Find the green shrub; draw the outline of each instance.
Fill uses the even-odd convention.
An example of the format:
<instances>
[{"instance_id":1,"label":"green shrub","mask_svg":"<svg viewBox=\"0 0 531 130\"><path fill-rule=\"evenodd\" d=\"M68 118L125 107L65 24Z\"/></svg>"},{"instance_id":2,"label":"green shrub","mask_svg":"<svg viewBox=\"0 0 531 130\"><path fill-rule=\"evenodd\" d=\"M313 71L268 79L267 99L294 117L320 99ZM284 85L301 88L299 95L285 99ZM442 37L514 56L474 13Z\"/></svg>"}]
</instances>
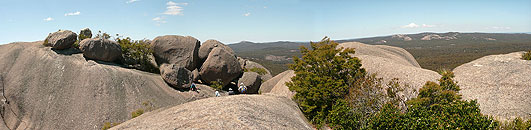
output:
<instances>
[{"instance_id":1,"label":"green shrub","mask_svg":"<svg viewBox=\"0 0 531 130\"><path fill-rule=\"evenodd\" d=\"M291 91L296 91L296 94L293 98L299 105L305 116L315 125L319 128L325 123L330 112L338 99L342 99L349 93L349 87L353 85L357 80L365 76L365 71L362 67L359 59L349 55L355 53L352 48L340 48L336 49L337 43L326 37L320 42L316 43L311 42L311 51L305 47L301 47L302 58L294 57L294 64L289 65L290 69L295 71L296 76L292 77L292 81L286 84Z\"/></svg>"},{"instance_id":2,"label":"green shrub","mask_svg":"<svg viewBox=\"0 0 531 130\"><path fill-rule=\"evenodd\" d=\"M511 120L501 123L498 129L503 130L530 130L531 128L531 118L526 121L520 118L516 118L512 120Z\"/></svg>"},{"instance_id":3,"label":"green shrub","mask_svg":"<svg viewBox=\"0 0 531 130\"><path fill-rule=\"evenodd\" d=\"M135 118L143 114L144 113L144 109L140 108L136 110L131 113L133 119L134 118Z\"/></svg>"},{"instance_id":4,"label":"green shrub","mask_svg":"<svg viewBox=\"0 0 531 130\"><path fill-rule=\"evenodd\" d=\"M212 81L210 87L214 88L214 89L219 91L222 90L223 86L223 84L221 80L219 79L216 81Z\"/></svg>"},{"instance_id":5,"label":"green shrub","mask_svg":"<svg viewBox=\"0 0 531 130\"><path fill-rule=\"evenodd\" d=\"M480 112L479 106L475 100L469 101L461 100L461 95L458 94L459 86L452 79L454 76L452 72L443 70L441 79L439 80L440 84L429 81L419 90L419 95L415 98L407 102L408 110L406 113L401 113L396 106L389 104L385 105L383 109L377 114L372 117L367 125L366 129L495 129L499 125L492 118L482 115Z\"/></svg>"},{"instance_id":6,"label":"green shrub","mask_svg":"<svg viewBox=\"0 0 531 130\"><path fill-rule=\"evenodd\" d=\"M145 71L155 73L159 73L159 70L157 66L151 63L152 58L151 60L150 56L153 55L153 50L150 45L150 44L143 40L130 40L132 39L128 37L126 38L121 38L119 37L115 39L120 45L122 49L122 53L124 60L124 64L133 66L134 68Z\"/></svg>"},{"instance_id":7,"label":"green shrub","mask_svg":"<svg viewBox=\"0 0 531 130\"><path fill-rule=\"evenodd\" d=\"M98 31L98 34L96 34L95 38L97 38L110 39L111 37L111 36L105 32L102 33L102 31Z\"/></svg>"},{"instance_id":8,"label":"green shrub","mask_svg":"<svg viewBox=\"0 0 531 130\"><path fill-rule=\"evenodd\" d=\"M267 74L267 70L263 69L265 68L260 68L254 67L247 70L245 67L244 71L246 72L249 71L259 73L257 74L262 75Z\"/></svg>"},{"instance_id":9,"label":"green shrub","mask_svg":"<svg viewBox=\"0 0 531 130\"><path fill-rule=\"evenodd\" d=\"M527 60L531 60L531 51L529 51L527 52L522 55L522 59Z\"/></svg>"},{"instance_id":10,"label":"green shrub","mask_svg":"<svg viewBox=\"0 0 531 130\"><path fill-rule=\"evenodd\" d=\"M102 130L105 130L110 129L110 128L118 125L122 123L115 123L105 122L102 128Z\"/></svg>"}]
</instances>

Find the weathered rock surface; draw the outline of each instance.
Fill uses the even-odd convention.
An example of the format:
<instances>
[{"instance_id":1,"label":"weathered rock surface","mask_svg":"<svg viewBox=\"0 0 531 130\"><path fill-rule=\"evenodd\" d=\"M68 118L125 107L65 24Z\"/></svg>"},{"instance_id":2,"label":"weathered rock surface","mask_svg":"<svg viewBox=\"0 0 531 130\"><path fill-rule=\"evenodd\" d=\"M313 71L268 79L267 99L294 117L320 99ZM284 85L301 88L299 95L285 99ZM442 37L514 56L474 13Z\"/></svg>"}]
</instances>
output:
<instances>
[{"instance_id":1,"label":"weathered rock surface","mask_svg":"<svg viewBox=\"0 0 531 130\"><path fill-rule=\"evenodd\" d=\"M280 80L286 75L291 73L295 73L294 72L293 70L287 70L283 72L264 82L262 84L259 91L262 93L267 93L271 92L271 91Z\"/></svg>"},{"instance_id":2,"label":"weathered rock surface","mask_svg":"<svg viewBox=\"0 0 531 130\"><path fill-rule=\"evenodd\" d=\"M238 80L238 84L236 85L240 85L242 82L247 88L247 89L246 93L251 94L258 94L259 89L262 82L262 81L259 74L255 72L244 72L242 77Z\"/></svg>"},{"instance_id":3,"label":"weathered rock surface","mask_svg":"<svg viewBox=\"0 0 531 130\"><path fill-rule=\"evenodd\" d=\"M245 64L244 68L248 70L249 71L253 70L251 69L259 68L265 70L265 73L261 74L260 75L262 80L265 81L266 81L272 78L271 73L268 69L257 63L249 60L245 60Z\"/></svg>"},{"instance_id":4,"label":"weathered rock surface","mask_svg":"<svg viewBox=\"0 0 531 130\"><path fill-rule=\"evenodd\" d=\"M295 94L295 92L290 91L286 84L287 82L291 82L291 78L294 76L296 76L294 72L295 71L286 71L289 72L285 74L277 83L273 88L270 93L274 95L276 95L289 98L290 100Z\"/></svg>"},{"instance_id":5,"label":"weathered rock surface","mask_svg":"<svg viewBox=\"0 0 531 130\"><path fill-rule=\"evenodd\" d=\"M80 29L80 34L79 35L84 37L85 38L92 38L92 33L90 29L89 28L85 28L81 30Z\"/></svg>"},{"instance_id":6,"label":"weathered rock surface","mask_svg":"<svg viewBox=\"0 0 531 130\"><path fill-rule=\"evenodd\" d=\"M198 69L194 69L192 72L193 77L192 75L192 81L197 82L200 80L200 75Z\"/></svg>"},{"instance_id":7,"label":"weathered rock surface","mask_svg":"<svg viewBox=\"0 0 531 130\"><path fill-rule=\"evenodd\" d=\"M175 64L184 66L190 71L194 70L199 62L198 53L200 45L200 41L190 36L167 35L165 36L161 36L157 37L153 40L151 44L153 48L153 53L158 65L161 65L165 63L170 64Z\"/></svg>"},{"instance_id":8,"label":"weathered rock surface","mask_svg":"<svg viewBox=\"0 0 531 130\"><path fill-rule=\"evenodd\" d=\"M77 34L69 30L60 30L60 31L49 34L47 38L46 37L45 42L48 42L43 44L46 46L50 46L55 49L60 50L66 49L71 47L77 39Z\"/></svg>"},{"instance_id":9,"label":"weathered rock surface","mask_svg":"<svg viewBox=\"0 0 531 130\"><path fill-rule=\"evenodd\" d=\"M92 39L84 39L84 40L80 42L80 50L82 51L84 56L88 58L98 60L112 62L122 57L121 52L122 54L121 46L117 43L114 41L109 40L105 39L94 38Z\"/></svg>"},{"instance_id":10,"label":"weathered rock surface","mask_svg":"<svg viewBox=\"0 0 531 130\"><path fill-rule=\"evenodd\" d=\"M463 95L463 98L469 100L476 99L480 105L481 113L493 116L499 119L512 119L517 117L528 118L531 113L531 61L528 61L520 59L523 52L517 52L506 54L486 56L460 66L454 69L455 79L461 87L460 93Z\"/></svg>"},{"instance_id":11,"label":"weathered rock surface","mask_svg":"<svg viewBox=\"0 0 531 130\"><path fill-rule=\"evenodd\" d=\"M191 85L193 81L193 76L192 72L182 66L177 65L173 64L164 64L160 66L160 70L161 76L165 82L166 82L172 86L177 89L188 89Z\"/></svg>"},{"instance_id":12,"label":"weathered rock surface","mask_svg":"<svg viewBox=\"0 0 531 130\"><path fill-rule=\"evenodd\" d=\"M149 102L157 108L162 108L168 106L173 106L194 100L214 96L214 90L204 85L198 85L200 92L189 91L181 92L172 88L165 83L159 75L131 69L127 69L111 64L99 64L91 60L87 60L80 54L64 55L58 54L49 48L41 46L42 42L33 42L29 43L15 43L0 45L0 77L4 77L4 92L9 103L6 108L5 122L10 129L48 129L52 130L61 129L101 129L104 122L122 122L131 119L131 112L142 107L143 102Z\"/></svg>"},{"instance_id":13,"label":"weathered rock surface","mask_svg":"<svg viewBox=\"0 0 531 130\"><path fill-rule=\"evenodd\" d=\"M147 113L110 129L198 129L214 129L218 130L225 129L263 129L282 130L287 129L306 130L313 129L307 122L297 106L294 102L286 98L266 95L237 95L233 96L228 96L204 99L176 106L157 112Z\"/></svg>"},{"instance_id":14,"label":"weathered rock surface","mask_svg":"<svg viewBox=\"0 0 531 130\"><path fill-rule=\"evenodd\" d=\"M219 78L222 82L224 86L228 84L234 79L238 77L243 71L236 57L233 55L228 51L222 48L216 47L210 53L208 57L203 64L200 70L201 79L206 83L210 83L213 81L217 81Z\"/></svg>"},{"instance_id":15,"label":"weathered rock surface","mask_svg":"<svg viewBox=\"0 0 531 130\"><path fill-rule=\"evenodd\" d=\"M210 39L212 40L208 40L204 42L203 42L199 49L198 56L201 61L205 61L207 58L212 49L216 47L221 47L233 55L235 55L234 51L228 46L216 40L214 40Z\"/></svg>"},{"instance_id":16,"label":"weathered rock surface","mask_svg":"<svg viewBox=\"0 0 531 130\"><path fill-rule=\"evenodd\" d=\"M441 76L436 72L429 70L421 68L412 55L405 50L401 48L383 45L370 45L357 42L348 42L339 44L338 47L355 48L355 56L362 60L362 68L364 68L370 73L376 73L378 78L379 77L383 78L385 83L387 83L394 78L398 78L400 83L403 85L406 84L410 87L406 89L402 95L409 99L416 97L418 90L428 81L432 81L436 82Z\"/></svg>"}]
</instances>

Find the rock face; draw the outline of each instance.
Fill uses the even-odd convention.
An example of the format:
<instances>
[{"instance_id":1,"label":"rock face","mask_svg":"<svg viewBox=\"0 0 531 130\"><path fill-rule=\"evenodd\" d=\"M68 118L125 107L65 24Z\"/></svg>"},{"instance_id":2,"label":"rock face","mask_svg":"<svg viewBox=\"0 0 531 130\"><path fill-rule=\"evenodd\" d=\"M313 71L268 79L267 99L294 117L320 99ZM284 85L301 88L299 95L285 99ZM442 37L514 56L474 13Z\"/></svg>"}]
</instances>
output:
<instances>
[{"instance_id":1,"label":"rock face","mask_svg":"<svg viewBox=\"0 0 531 130\"><path fill-rule=\"evenodd\" d=\"M212 49L216 47L221 47L225 49L227 51L233 55L235 55L234 51L231 48L224 44L216 40L211 40L213 39L209 40L208 40L202 43L201 47L199 49L198 56L200 60L201 61L205 61L207 58Z\"/></svg>"},{"instance_id":2,"label":"rock face","mask_svg":"<svg viewBox=\"0 0 531 130\"><path fill-rule=\"evenodd\" d=\"M51 130L62 129L101 129L104 122L123 122L131 119L131 112L142 107L142 102L150 102L156 108L163 108L169 106L173 106L198 99L214 96L214 91L207 86L199 85L200 92L180 92L167 85L158 74L154 74L131 69L127 69L109 64L99 64L91 60L86 60L82 54L62 55L55 52L49 48L41 46L42 42L33 42L31 43L15 43L0 45L0 77L4 77L3 83L5 96L10 103L6 105L6 111L4 119L9 129L47 129Z\"/></svg>"},{"instance_id":3,"label":"rock face","mask_svg":"<svg viewBox=\"0 0 531 130\"><path fill-rule=\"evenodd\" d=\"M200 80L200 75L198 69L194 69L192 72L193 77L192 75L192 81L197 82Z\"/></svg>"},{"instance_id":4,"label":"rock face","mask_svg":"<svg viewBox=\"0 0 531 130\"><path fill-rule=\"evenodd\" d=\"M272 78L271 73L268 69L257 63L249 60L244 60L244 69L247 69L248 71L252 71L252 70L257 68L265 70L265 73L260 74L262 81L266 81Z\"/></svg>"},{"instance_id":5,"label":"rock face","mask_svg":"<svg viewBox=\"0 0 531 130\"><path fill-rule=\"evenodd\" d=\"M175 64L183 66L191 71L195 69L198 63L198 53L200 45L200 41L190 36L165 35L167 36L161 36L157 37L153 40L151 44L153 48L154 55L157 62L157 64L161 65L165 63L170 64Z\"/></svg>"},{"instance_id":6,"label":"rock face","mask_svg":"<svg viewBox=\"0 0 531 130\"><path fill-rule=\"evenodd\" d=\"M463 98L468 100L477 99L477 101L480 105L481 113L493 116L502 120L511 119L518 117L524 118L528 118L531 113L531 61L528 61L520 59L523 53L524 52L514 52L516 53L486 56L468 63L459 66L453 70L455 74L455 79L461 87L460 93L463 95Z\"/></svg>"},{"instance_id":7,"label":"rock face","mask_svg":"<svg viewBox=\"0 0 531 130\"><path fill-rule=\"evenodd\" d=\"M191 85L193 81L193 76L192 72L182 66L177 65L173 64L164 64L160 66L160 71L161 75L165 82L166 82L172 86L177 89L188 89Z\"/></svg>"},{"instance_id":8,"label":"rock face","mask_svg":"<svg viewBox=\"0 0 531 130\"><path fill-rule=\"evenodd\" d=\"M79 35L84 37L85 38L92 38L92 33L90 29L89 28L85 28L81 30Z\"/></svg>"},{"instance_id":9,"label":"rock face","mask_svg":"<svg viewBox=\"0 0 531 130\"><path fill-rule=\"evenodd\" d=\"M295 92L290 91L286 84L287 82L291 82L291 78L294 76L296 76L294 72L295 71L286 71L289 72L285 74L277 83L273 88L270 93L274 95L276 95L286 97L290 99L295 95Z\"/></svg>"},{"instance_id":10,"label":"rock face","mask_svg":"<svg viewBox=\"0 0 531 130\"><path fill-rule=\"evenodd\" d=\"M289 70L285 71L268 80L261 84L259 92L260 91L262 93L267 93L271 92L271 91L280 80L286 75L292 73L294 74L294 71L292 70Z\"/></svg>"},{"instance_id":11,"label":"rock face","mask_svg":"<svg viewBox=\"0 0 531 130\"><path fill-rule=\"evenodd\" d=\"M429 70L421 68L412 55L405 50L401 48L388 46L384 45L369 45L357 42L348 42L339 44L338 47L351 48L355 48L355 56L362 60L362 68L364 68L370 73L376 73L378 77L383 78L385 83L387 83L394 78L398 78L400 83L403 85L407 84L409 88L405 90L403 94L406 98L410 99L416 96L419 89L428 81L432 81L436 82L441 76L436 72Z\"/></svg>"},{"instance_id":12,"label":"rock face","mask_svg":"<svg viewBox=\"0 0 531 130\"><path fill-rule=\"evenodd\" d=\"M204 99L176 106L157 112L147 113L112 128L110 129L198 129L265 129L282 130L286 129L309 130L313 128L307 122L297 106L294 102L288 99L281 97L262 95L238 95L234 96L228 96Z\"/></svg>"},{"instance_id":13,"label":"rock face","mask_svg":"<svg viewBox=\"0 0 531 130\"><path fill-rule=\"evenodd\" d=\"M74 32L67 30L60 30L62 31L55 32L50 34L45 40L46 43L43 45L50 46L55 49L60 50L66 49L71 47L77 39L77 34L74 33Z\"/></svg>"},{"instance_id":14,"label":"rock face","mask_svg":"<svg viewBox=\"0 0 531 130\"><path fill-rule=\"evenodd\" d=\"M83 51L83 55L88 58L98 60L111 62L121 58L121 46L117 43L113 41L105 39L102 39L94 38L92 39L86 39L80 42L80 50Z\"/></svg>"},{"instance_id":15,"label":"rock face","mask_svg":"<svg viewBox=\"0 0 531 130\"><path fill-rule=\"evenodd\" d=\"M238 80L238 84L236 85L240 85L242 82L247 88L247 89L246 93L251 94L258 94L259 89L262 82L262 81L259 74L255 72L244 72L242 77Z\"/></svg>"},{"instance_id":16,"label":"rock face","mask_svg":"<svg viewBox=\"0 0 531 130\"><path fill-rule=\"evenodd\" d=\"M236 57L233 55L228 51L222 48L218 47L217 47L212 50L200 69L200 71L201 79L206 83L210 83L213 81L217 81L219 78L222 82L224 86L228 84L234 79L238 77L242 72L243 71Z\"/></svg>"}]
</instances>

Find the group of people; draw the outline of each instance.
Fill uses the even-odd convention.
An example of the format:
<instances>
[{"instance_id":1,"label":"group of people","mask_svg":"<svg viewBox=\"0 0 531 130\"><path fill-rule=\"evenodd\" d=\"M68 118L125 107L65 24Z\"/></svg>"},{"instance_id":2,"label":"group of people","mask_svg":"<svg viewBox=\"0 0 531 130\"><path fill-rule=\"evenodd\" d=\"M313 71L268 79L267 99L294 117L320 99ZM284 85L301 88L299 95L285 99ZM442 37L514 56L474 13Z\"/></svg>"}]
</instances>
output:
<instances>
[{"instance_id":1,"label":"group of people","mask_svg":"<svg viewBox=\"0 0 531 130\"><path fill-rule=\"evenodd\" d=\"M238 92L242 94L246 93L247 89L247 87L243 84L245 83L240 83L240 86L238 88ZM195 84L193 82L190 87L191 92L192 91L196 91L198 90ZM220 91L215 91L215 95L216 97L220 97L221 96L219 92Z\"/></svg>"}]
</instances>

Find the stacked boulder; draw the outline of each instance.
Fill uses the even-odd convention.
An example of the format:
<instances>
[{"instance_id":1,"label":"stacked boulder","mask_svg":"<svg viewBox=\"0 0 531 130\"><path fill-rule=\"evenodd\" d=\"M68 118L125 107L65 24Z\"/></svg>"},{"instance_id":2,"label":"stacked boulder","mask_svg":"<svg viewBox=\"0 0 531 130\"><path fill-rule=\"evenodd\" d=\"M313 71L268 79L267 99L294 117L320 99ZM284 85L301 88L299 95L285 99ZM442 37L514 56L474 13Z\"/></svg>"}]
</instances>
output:
<instances>
[{"instance_id":1,"label":"stacked boulder","mask_svg":"<svg viewBox=\"0 0 531 130\"><path fill-rule=\"evenodd\" d=\"M45 40L43 44L43 45L52 47L53 49L60 50L71 48L72 45L76 42L77 38L77 34L71 31L67 30L59 30L59 31L52 33L49 34Z\"/></svg>"},{"instance_id":2,"label":"stacked boulder","mask_svg":"<svg viewBox=\"0 0 531 130\"><path fill-rule=\"evenodd\" d=\"M258 90L262 81L261 77L256 73L243 73L243 69L233 50L226 45L216 40L207 40L200 46L200 41L190 36L167 35L157 37L151 42L154 52L153 54L157 63L160 68L162 78L173 87L180 90L189 88L193 82L206 84L210 84L215 81L220 81L226 90L230 84L237 84L238 81L243 82L252 91L248 91L248 93L258 93Z\"/></svg>"}]
</instances>

